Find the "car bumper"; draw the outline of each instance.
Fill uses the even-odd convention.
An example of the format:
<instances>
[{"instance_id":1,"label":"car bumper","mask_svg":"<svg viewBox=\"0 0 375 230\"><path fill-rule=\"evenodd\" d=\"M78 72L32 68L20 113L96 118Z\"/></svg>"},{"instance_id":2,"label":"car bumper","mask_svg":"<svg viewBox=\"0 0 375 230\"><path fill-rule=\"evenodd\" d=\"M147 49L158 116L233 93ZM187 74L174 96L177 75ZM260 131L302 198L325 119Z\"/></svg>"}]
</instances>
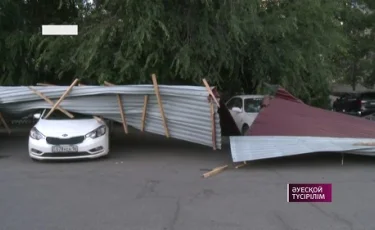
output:
<instances>
[{"instance_id":1,"label":"car bumper","mask_svg":"<svg viewBox=\"0 0 375 230\"><path fill-rule=\"evenodd\" d=\"M37 140L29 138L28 151L29 149L29 156L34 159L41 160L62 160L85 159L92 159L101 157L107 155L109 152L109 139L107 134L103 136L95 139L87 138L81 143L76 145L78 148L78 152L64 153L56 153L52 152L52 147L55 145L48 144L45 139Z\"/></svg>"}]
</instances>

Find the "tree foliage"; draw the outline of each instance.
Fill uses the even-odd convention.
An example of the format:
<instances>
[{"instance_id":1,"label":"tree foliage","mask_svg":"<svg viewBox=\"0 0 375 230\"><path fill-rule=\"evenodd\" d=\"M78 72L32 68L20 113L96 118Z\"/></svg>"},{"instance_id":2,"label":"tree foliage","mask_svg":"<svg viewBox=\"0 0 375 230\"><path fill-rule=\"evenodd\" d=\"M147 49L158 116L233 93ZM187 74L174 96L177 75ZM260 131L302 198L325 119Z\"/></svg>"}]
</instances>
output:
<instances>
[{"instance_id":1,"label":"tree foliage","mask_svg":"<svg viewBox=\"0 0 375 230\"><path fill-rule=\"evenodd\" d=\"M375 85L375 14L373 13L375 9L375 2L370 0L361 0L363 1L348 2L341 15L346 38L349 40L349 45L341 57L342 77L338 80L351 84L354 90L356 84L360 83L371 88Z\"/></svg>"},{"instance_id":2,"label":"tree foliage","mask_svg":"<svg viewBox=\"0 0 375 230\"><path fill-rule=\"evenodd\" d=\"M338 75L345 56L352 53L349 49L351 40L347 33L348 29L339 23L347 11L346 0L307 0L303 1L289 0L250 0L246 1L190 0L185 1L169 0L95 0L93 4L84 0L46 0L42 1L24 0L3 0L0 4L0 50L2 54L0 62L1 71L0 84L30 84L39 81L57 81L68 82L77 77L89 82L101 82L105 80L119 84L150 83L150 73L156 73L160 82L166 84L201 84L202 77L208 79L212 85L217 85L221 90L233 93L255 93L264 83L279 84L307 102L314 104L322 104L329 92L329 84ZM79 36L40 36L41 24L79 24ZM351 21L348 15L345 20Z\"/></svg>"}]
</instances>

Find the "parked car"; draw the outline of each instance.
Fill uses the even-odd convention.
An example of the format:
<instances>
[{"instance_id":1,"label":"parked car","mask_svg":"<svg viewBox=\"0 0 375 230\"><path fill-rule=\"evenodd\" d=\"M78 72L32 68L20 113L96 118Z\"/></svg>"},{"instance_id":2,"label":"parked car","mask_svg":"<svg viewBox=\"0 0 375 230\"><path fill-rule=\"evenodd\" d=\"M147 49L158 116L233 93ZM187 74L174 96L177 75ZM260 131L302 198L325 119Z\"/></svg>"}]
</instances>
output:
<instances>
[{"instance_id":1,"label":"parked car","mask_svg":"<svg viewBox=\"0 0 375 230\"><path fill-rule=\"evenodd\" d=\"M235 96L228 100L226 105L230 112L237 126L243 135L245 135L257 116L261 109L262 103L264 96L260 95L238 95L240 96Z\"/></svg>"},{"instance_id":2,"label":"parked car","mask_svg":"<svg viewBox=\"0 0 375 230\"><path fill-rule=\"evenodd\" d=\"M359 116L365 116L370 114L375 113L375 92L365 92L363 93L347 93L338 98L334 101L332 109L335 111L340 112L347 113Z\"/></svg>"},{"instance_id":3,"label":"parked car","mask_svg":"<svg viewBox=\"0 0 375 230\"><path fill-rule=\"evenodd\" d=\"M53 112L47 119L46 116L50 110L44 110L43 112L34 114L34 118L38 120L34 127L30 131L28 147L30 157L35 160L51 160L97 158L107 155L109 152L109 132L107 124L99 121L90 116L76 113L72 113L74 116L73 120L58 110Z\"/></svg>"}]
</instances>

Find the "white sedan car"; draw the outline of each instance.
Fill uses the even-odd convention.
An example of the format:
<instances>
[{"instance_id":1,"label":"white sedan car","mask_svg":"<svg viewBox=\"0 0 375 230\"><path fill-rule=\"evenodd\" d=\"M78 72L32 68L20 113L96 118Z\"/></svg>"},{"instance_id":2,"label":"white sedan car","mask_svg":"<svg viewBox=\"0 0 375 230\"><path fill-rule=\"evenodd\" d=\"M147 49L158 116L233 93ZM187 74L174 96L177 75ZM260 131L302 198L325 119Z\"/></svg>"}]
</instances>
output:
<instances>
[{"instance_id":1,"label":"white sedan car","mask_svg":"<svg viewBox=\"0 0 375 230\"><path fill-rule=\"evenodd\" d=\"M34 114L34 118L39 120L31 130L29 138L28 148L30 157L35 160L52 160L75 159L96 158L104 156L109 153L109 136L108 127L105 122L99 122L91 116L73 113L74 117L73 120L58 110L54 111L47 119L45 117L48 113L49 110L45 110L40 114Z\"/></svg>"},{"instance_id":2,"label":"white sedan car","mask_svg":"<svg viewBox=\"0 0 375 230\"><path fill-rule=\"evenodd\" d=\"M257 116L262 106L262 102L265 96L259 95L239 95L231 98L226 104L226 105L230 112L239 130L241 131L242 135L245 135Z\"/></svg>"}]
</instances>

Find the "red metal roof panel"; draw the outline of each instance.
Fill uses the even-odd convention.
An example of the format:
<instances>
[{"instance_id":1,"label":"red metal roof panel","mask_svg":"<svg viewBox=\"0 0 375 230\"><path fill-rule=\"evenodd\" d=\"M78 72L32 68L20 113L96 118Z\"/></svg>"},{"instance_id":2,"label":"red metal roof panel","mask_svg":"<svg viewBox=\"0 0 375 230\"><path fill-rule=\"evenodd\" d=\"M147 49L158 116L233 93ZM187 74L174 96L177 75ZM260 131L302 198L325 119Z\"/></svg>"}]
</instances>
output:
<instances>
[{"instance_id":1,"label":"red metal roof panel","mask_svg":"<svg viewBox=\"0 0 375 230\"><path fill-rule=\"evenodd\" d=\"M262 109L249 130L247 135L258 136L305 136L330 137L375 138L375 122L362 118L340 113L321 109L301 103L296 103L298 99L286 95L283 89L279 89L274 98L269 101L267 106Z\"/></svg>"}]
</instances>

